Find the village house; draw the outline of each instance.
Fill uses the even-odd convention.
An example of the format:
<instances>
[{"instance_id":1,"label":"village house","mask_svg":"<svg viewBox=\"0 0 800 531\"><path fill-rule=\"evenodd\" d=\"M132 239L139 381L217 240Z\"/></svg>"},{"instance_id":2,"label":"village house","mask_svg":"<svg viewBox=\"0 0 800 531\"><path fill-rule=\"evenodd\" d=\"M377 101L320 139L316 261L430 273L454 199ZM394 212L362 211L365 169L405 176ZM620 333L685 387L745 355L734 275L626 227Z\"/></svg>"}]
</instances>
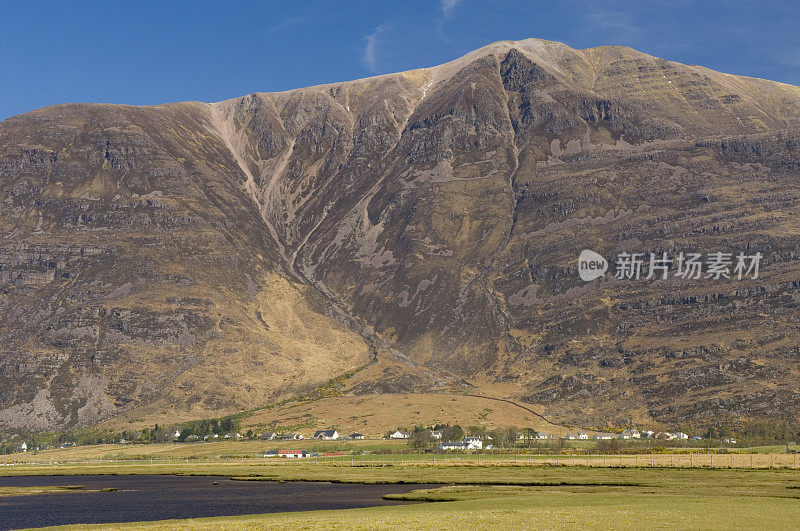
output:
<instances>
[{"instance_id":1,"label":"village house","mask_svg":"<svg viewBox=\"0 0 800 531\"><path fill-rule=\"evenodd\" d=\"M462 442L467 444L467 449L483 449L483 440L479 437L465 437Z\"/></svg>"},{"instance_id":2,"label":"village house","mask_svg":"<svg viewBox=\"0 0 800 531\"><path fill-rule=\"evenodd\" d=\"M630 429L626 429L620 434L619 438L622 439L637 439L641 438L641 434L638 430Z\"/></svg>"},{"instance_id":3,"label":"village house","mask_svg":"<svg viewBox=\"0 0 800 531\"><path fill-rule=\"evenodd\" d=\"M430 432L432 438L437 440L441 440L442 439L444 434L443 430L433 430Z\"/></svg>"},{"instance_id":4,"label":"village house","mask_svg":"<svg viewBox=\"0 0 800 531\"><path fill-rule=\"evenodd\" d=\"M27 452L28 448L26 442L23 442L20 446L19 448L21 452Z\"/></svg>"},{"instance_id":5,"label":"village house","mask_svg":"<svg viewBox=\"0 0 800 531\"><path fill-rule=\"evenodd\" d=\"M338 439L340 434L335 430L319 430L315 432L313 439L326 440L331 440Z\"/></svg>"},{"instance_id":6,"label":"village house","mask_svg":"<svg viewBox=\"0 0 800 531\"><path fill-rule=\"evenodd\" d=\"M584 432L579 432L575 433L568 433L562 437L565 439L570 440L588 440L589 438L588 434Z\"/></svg>"},{"instance_id":7,"label":"village house","mask_svg":"<svg viewBox=\"0 0 800 531\"><path fill-rule=\"evenodd\" d=\"M291 458L299 458L308 457L308 453L303 450L278 450L278 457Z\"/></svg>"},{"instance_id":8,"label":"village house","mask_svg":"<svg viewBox=\"0 0 800 531\"><path fill-rule=\"evenodd\" d=\"M395 432L389 435L390 440L391 439L408 439L409 437L409 433L407 432L403 432L399 430L396 430Z\"/></svg>"},{"instance_id":9,"label":"village house","mask_svg":"<svg viewBox=\"0 0 800 531\"><path fill-rule=\"evenodd\" d=\"M596 433L592 438L595 440L607 440L616 439L615 435L611 433Z\"/></svg>"},{"instance_id":10,"label":"village house","mask_svg":"<svg viewBox=\"0 0 800 531\"><path fill-rule=\"evenodd\" d=\"M689 438L688 434L687 434L683 432L677 432L673 435L679 440L688 440Z\"/></svg>"},{"instance_id":11,"label":"village house","mask_svg":"<svg viewBox=\"0 0 800 531\"><path fill-rule=\"evenodd\" d=\"M261 434L260 437L263 440L274 440L277 438L277 434L274 432L269 431L271 432L266 432Z\"/></svg>"},{"instance_id":12,"label":"village house","mask_svg":"<svg viewBox=\"0 0 800 531\"><path fill-rule=\"evenodd\" d=\"M465 437L461 442L454 442L450 441L441 443L437 446L439 450L478 450L483 448L483 440L479 437Z\"/></svg>"},{"instance_id":13,"label":"village house","mask_svg":"<svg viewBox=\"0 0 800 531\"><path fill-rule=\"evenodd\" d=\"M461 442L443 442L438 445L438 450L467 450L468 448L467 443Z\"/></svg>"},{"instance_id":14,"label":"village house","mask_svg":"<svg viewBox=\"0 0 800 531\"><path fill-rule=\"evenodd\" d=\"M284 433L277 437L281 440L292 440L303 439L302 435L293 433Z\"/></svg>"},{"instance_id":15,"label":"village house","mask_svg":"<svg viewBox=\"0 0 800 531\"><path fill-rule=\"evenodd\" d=\"M356 432L353 433L346 437L353 440L361 440L365 439L365 436L363 434Z\"/></svg>"}]
</instances>

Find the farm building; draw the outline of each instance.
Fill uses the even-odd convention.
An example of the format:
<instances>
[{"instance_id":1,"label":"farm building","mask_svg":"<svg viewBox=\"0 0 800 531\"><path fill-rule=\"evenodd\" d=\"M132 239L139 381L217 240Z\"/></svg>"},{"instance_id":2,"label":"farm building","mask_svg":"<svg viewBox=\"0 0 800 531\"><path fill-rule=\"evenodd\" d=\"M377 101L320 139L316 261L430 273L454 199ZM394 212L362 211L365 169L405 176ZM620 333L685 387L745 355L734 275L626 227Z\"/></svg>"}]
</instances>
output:
<instances>
[{"instance_id":1,"label":"farm building","mask_svg":"<svg viewBox=\"0 0 800 531\"><path fill-rule=\"evenodd\" d=\"M308 457L308 453L303 450L278 450L278 457L293 458L299 458Z\"/></svg>"}]
</instances>

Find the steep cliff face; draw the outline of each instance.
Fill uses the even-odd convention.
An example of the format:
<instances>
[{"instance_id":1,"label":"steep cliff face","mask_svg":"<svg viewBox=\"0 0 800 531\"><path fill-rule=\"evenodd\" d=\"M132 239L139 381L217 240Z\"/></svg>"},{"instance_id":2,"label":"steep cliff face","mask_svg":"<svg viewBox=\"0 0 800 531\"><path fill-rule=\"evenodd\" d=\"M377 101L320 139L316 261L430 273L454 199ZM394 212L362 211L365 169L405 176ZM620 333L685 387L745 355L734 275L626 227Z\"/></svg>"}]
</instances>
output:
<instances>
[{"instance_id":1,"label":"steep cliff face","mask_svg":"<svg viewBox=\"0 0 800 531\"><path fill-rule=\"evenodd\" d=\"M229 149L213 130L207 104L181 104L154 108L95 105L64 105L5 120L0 129L2 195L0 267L1 280L0 426L26 429L91 423L123 410L147 404L143 415L165 412L172 418L203 416L244 408L311 387L371 358L365 342L338 322L319 314L325 303L316 292L291 281L282 272L279 254L268 234Z\"/></svg>"},{"instance_id":2,"label":"steep cliff face","mask_svg":"<svg viewBox=\"0 0 800 531\"><path fill-rule=\"evenodd\" d=\"M0 125L2 333L0 419L5 426L39 426L84 423L125 410L176 410L187 416L248 407L300 391L367 362L373 351L379 361L350 380L352 394L477 388L544 405L551 418L576 422L706 419L725 414L796 416L800 410L798 395L798 201L800 88L677 64L618 46L576 51L561 44L533 39L493 44L439 67L281 93L259 93L211 105L188 103L156 107L62 105L11 118ZM758 279L672 279L580 281L575 269L580 249L592 249L609 258L621 253L744 252L764 255Z\"/></svg>"}]
</instances>

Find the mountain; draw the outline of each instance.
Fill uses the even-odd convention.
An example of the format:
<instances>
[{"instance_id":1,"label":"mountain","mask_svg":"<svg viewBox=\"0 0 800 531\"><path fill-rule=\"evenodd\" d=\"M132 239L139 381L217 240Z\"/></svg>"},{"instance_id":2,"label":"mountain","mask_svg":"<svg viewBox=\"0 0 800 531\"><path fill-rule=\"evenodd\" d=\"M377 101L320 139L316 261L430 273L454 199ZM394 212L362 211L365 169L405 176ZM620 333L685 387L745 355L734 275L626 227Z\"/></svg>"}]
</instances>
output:
<instances>
[{"instance_id":1,"label":"mountain","mask_svg":"<svg viewBox=\"0 0 800 531\"><path fill-rule=\"evenodd\" d=\"M550 420L579 424L713 422L728 416L797 418L800 413L799 206L800 88L676 63L615 45L577 51L560 43L530 39L494 43L442 66L278 93L257 93L213 104L191 102L148 107L84 104L58 105L6 119L0 130L0 428L36 429L86 425L114 416L135 420L199 418L242 410L335 386L335 394L348 396L480 394L538 406ZM577 274L578 254L585 248L611 259L621 253L725 253L763 256L758 277L617 280L611 271L602 279L584 283Z\"/></svg>"}]
</instances>

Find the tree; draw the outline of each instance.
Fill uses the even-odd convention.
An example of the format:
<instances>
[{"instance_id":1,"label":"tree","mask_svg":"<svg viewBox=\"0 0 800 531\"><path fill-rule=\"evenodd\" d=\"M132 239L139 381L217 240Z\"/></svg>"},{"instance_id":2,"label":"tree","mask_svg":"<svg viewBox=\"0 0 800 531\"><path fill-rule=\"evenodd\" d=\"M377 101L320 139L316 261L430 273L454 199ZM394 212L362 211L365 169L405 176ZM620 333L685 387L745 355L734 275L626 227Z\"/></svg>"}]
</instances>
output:
<instances>
[{"instance_id":1,"label":"tree","mask_svg":"<svg viewBox=\"0 0 800 531\"><path fill-rule=\"evenodd\" d=\"M502 430L504 434L506 444L505 448L512 448L516 446L516 441L518 440L519 432L517 428L513 426L509 426Z\"/></svg>"},{"instance_id":2,"label":"tree","mask_svg":"<svg viewBox=\"0 0 800 531\"><path fill-rule=\"evenodd\" d=\"M238 423L231 415L226 417L222 418L219 425L221 432L225 433L229 433L238 430Z\"/></svg>"},{"instance_id":3,"label":"tree","mask_svg":"<svg viewBox=\"0 0 800 531\"><path fill-rule=\"evenodd\" d=\"M504 448L513 448L516 444L519 432L516 427L507 427L503 428L499 428L491 432L492 442L495 447Z\"/></svg>"},{"instance_id":4,"label":"tree","mask_svg":"<svg viewBox=\"0 0 800 531\"><path fill-rule=\"evenodd\" d=\"M528 448L532 447L532 443L536 438L538 434L534 429L530 428L524 428L523 431L524 439Z\"/></svg>"},{"instance_id":5,"label":"tree","mask_svg":"<svg viewBox=\"0 0 800 531\"><path fill-rule=\"evenodd\" d=\"M409 435L408 443L411 447L417 450L429 449L433 444L434 440L429 429L416 429Z\"/></svg>"},{"instance_id":6,"label":"tree","mask_svg":"<svg viewBox=\"0 0 800 531\"><path fill-rule=\"evenodd\" d=\"M443 430L443 440L448 441L461 441L464 437L464 431L459 424L451 426L446 426Z\"/></svg>"},{"instance_id":7,"label":"tree","mask_svg":"<svg viewBox=\"0 0 800 531\"><path fill-rule=\"evenodd\" d=\"M485 427L475 425L468 427L466 431L469 436L479 437L483 438L487 435L487 431Z\"/></svg>"}]
</instances>

